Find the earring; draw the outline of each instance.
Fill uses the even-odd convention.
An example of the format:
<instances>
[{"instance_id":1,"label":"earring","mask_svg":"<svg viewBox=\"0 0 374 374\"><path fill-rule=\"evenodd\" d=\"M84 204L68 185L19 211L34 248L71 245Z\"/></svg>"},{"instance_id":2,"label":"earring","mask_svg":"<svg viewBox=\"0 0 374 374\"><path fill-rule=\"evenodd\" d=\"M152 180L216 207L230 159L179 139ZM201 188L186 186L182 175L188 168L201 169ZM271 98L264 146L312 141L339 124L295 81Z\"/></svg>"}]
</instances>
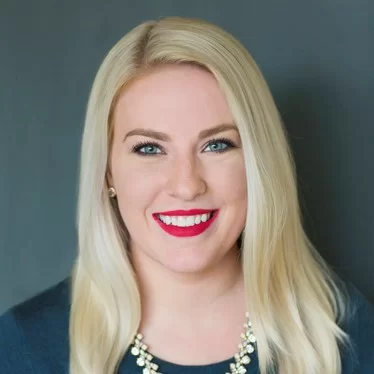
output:
<instances>
[{"instance_id":1,"label":"earring","mask_svg":"<svg viewBox=\"0 0 374 374\"><path fill-rule=\"evenodd\" d=\"M110 198L114 198L116 195L116 191L114 187L110 187L109 189L108 187L108 194Z\"/></svg>"}]
</instances>

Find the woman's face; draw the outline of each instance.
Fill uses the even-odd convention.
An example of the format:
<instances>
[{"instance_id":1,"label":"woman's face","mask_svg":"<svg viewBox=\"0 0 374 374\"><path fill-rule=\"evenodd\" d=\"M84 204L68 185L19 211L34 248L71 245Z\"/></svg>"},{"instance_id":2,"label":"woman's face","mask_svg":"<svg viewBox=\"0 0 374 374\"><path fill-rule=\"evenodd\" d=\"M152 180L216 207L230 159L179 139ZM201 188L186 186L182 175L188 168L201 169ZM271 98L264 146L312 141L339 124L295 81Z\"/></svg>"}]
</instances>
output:
<instances>
[{"instance_id":1,"label":"woman's face","mask_svg":"<svg viewBox=\"0 0 374 374\"><path fill-rule=\"evenodd\" d=\"M209 73L197 67L186 65L172 65L158 69L135 81L122 93L114 112L114 136L110 161L111 169L110 183L116 190L120 212L130 235L131 250L138 261L156 263L175 272L201 272L222 261L230 252L236 250L236 242L244 227L247 201L246 183L244 161L240 137L225 99L214 77Z\"/></svg>"}]
</instances>

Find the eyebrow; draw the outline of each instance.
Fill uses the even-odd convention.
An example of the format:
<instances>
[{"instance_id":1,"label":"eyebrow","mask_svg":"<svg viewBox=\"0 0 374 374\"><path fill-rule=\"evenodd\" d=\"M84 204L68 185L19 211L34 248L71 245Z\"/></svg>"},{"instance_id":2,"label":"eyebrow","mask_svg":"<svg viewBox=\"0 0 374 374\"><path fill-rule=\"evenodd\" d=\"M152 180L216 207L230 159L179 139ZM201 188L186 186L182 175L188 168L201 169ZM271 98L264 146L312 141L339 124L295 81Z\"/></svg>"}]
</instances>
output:
<instances>
[{"instance_id":1,"label":"eyebrow","mask_svg":"<svg viewBox=\"0 0 374 374\"><path fill-rule=\"evenodd\" d=\"M162 132L155 131L150 129L134 129L127 133L124 138L123 142L128 138L132 136L143 136L155 139L161 141L167 142L171 140L170 136ZM233 130L238 131L237 127L233 124L220 124L220 125L201 131L198 136L199 139L203 139L217 134L224 131Z\"/></svg>"}]
</instances>

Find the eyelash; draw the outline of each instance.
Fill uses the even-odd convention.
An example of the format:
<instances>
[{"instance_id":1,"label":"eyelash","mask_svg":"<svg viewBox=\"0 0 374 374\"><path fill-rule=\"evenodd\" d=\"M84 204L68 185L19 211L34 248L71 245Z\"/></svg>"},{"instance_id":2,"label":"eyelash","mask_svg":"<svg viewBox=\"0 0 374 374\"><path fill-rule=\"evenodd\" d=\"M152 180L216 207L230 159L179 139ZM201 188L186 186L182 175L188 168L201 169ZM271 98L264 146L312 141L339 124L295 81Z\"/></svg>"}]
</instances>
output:
<instances>
[{"instance_id":1,"label":"eyelash","mask_svg":"<svg viewBox=\"0 0 374 374\"><path fill-rule=\"evenodd\" d=\"M211 152L218 153L223 153L233 148L237 148L233 141L231 139L224 137L220 137L222 138L214 138L209 141L204 147L204 149L209 146L216 143L222 143L226 144L227 148L220 150L213 151Z\"/></svg>"},{"instance_id":2,"label":"eyelash","mask_svg":"<svg viewBox=\"0 0 374 374\"><path fill-rule=\"evenodd\" d=\"M141 141L137 143L131 148L132 153L133 152L138 154L142 156L150 156L159 155L163 153L165 153L164 149L160 144L156 142L145 141ZM213 144L218 143L225 143L227 147L228 148L226 148L222 150L211 151L211 152L218 153L223 153L227 151L232 148L237 148L237 147L232 140L228 138L223 137L221 138L214 138L209 141L204 147L204 149ZM161 150L161 153L150 153L140 152L141 149L148 146L156 147Z\"/></svg>"},{"instance_id":3,"label":"eyelash","mask_svg":"<svg viewBox=\"0 0 374 374\"><path fill-rule=\"evenodd\" d=\"M160 153L152 154L142 152L140 152L141 149L148 146L156 147L158 148L164 153L163 147L159 144L156 142L144 141L142 141L137 143L132 147L131 151L134 153L136 153L142 156L148 156L157 155Z\"/></svg>"}]
</instances>

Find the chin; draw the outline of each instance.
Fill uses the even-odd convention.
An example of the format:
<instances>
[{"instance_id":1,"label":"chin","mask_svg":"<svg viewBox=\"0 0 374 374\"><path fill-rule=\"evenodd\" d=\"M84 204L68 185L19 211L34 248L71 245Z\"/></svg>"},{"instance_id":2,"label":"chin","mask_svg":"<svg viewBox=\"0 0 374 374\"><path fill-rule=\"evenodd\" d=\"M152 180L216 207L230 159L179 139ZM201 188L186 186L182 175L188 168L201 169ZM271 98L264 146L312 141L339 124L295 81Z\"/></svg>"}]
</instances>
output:
<instances>
[{"instance_id":1,"label":"chin","mask_svg":"<svg viewBox=\"0 0 374 374\"><path fill-rule=\"evenodd\" d=\"M173 258L169 257L166 261L162 261L164 267L176 273L183 274L194 274L203 273L213 266L213 261L209 261L208 259L201 258L201 253L198 258L191 257L187 257L183 256L179 258Z\"/></svg>"}]
</instances>

